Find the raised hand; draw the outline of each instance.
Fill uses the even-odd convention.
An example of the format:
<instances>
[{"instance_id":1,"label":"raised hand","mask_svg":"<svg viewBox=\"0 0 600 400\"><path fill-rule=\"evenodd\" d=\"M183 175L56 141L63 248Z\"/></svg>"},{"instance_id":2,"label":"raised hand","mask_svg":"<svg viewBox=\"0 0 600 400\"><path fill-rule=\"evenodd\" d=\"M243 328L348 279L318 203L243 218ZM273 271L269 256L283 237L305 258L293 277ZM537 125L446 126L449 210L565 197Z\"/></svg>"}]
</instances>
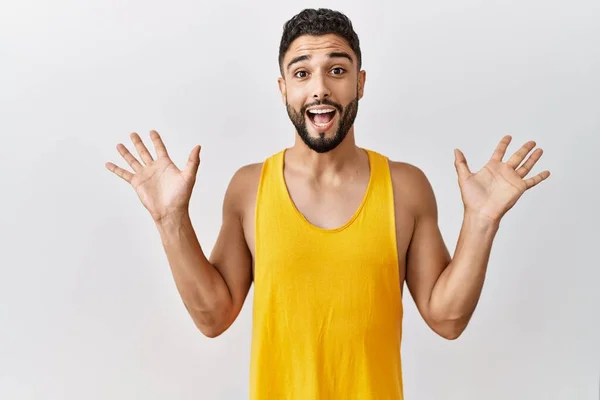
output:
<instances>
[{"instance_id":1,"label":"raised hand","mask_svg":"<svg viewBox=\"0 0 600 400\"><path fill-rule=\"evenodd\" d=\"M178 169L168 155L166 148L160 136L156 131L152 130L150 136L156 151L157 158L155 161L137 133L132 133L130 137L140 157L142 162L135 158L123 144L119 143L116 148L120 154L136 173L130 172L110 162L105 163L106 168L130 184L135 190L142 203L150 213L156 223L172 214L188 210L189 203L195 182L200 160L199 161L200 146L195 146L192 150L186 165L182 171Z\"/></svg>"},{"instance_id":2,"label":"raised hand","mask_svg":"<svg viewBox=\"0 0 600 400\"><path fill-rule=\"evenodd\" d=\"M474 174L470 171L463 153L455 148L455 162L462 199L465 207L465 211L489 218L498 222L506 212L512 208L525 191L535 186L550 176L550 172L546 170L528 179L524 179L540 158L543 153L542 149L537 148L519 168L521 163L536 145L534 141L526 142L506 163L502 160L512 137L508 135L502 138L488 163L478 172Z\"/></svg>"}]
</instances>

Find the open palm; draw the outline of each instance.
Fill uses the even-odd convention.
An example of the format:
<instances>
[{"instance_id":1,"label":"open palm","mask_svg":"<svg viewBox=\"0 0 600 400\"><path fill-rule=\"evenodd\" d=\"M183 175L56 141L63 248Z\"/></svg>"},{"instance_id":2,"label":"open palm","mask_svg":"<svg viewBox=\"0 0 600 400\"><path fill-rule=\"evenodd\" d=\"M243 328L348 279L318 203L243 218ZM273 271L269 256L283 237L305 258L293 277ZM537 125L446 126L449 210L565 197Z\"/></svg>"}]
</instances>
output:
<instances>
[{"instance_id":1,"label":"open palm","mask_svg":"<svg viewBox=\"0 0 600 400\"><path fill-rule=\"evenodd\" d=\"M109 170L131 184L143 204L150 213L155 221L159 221L171 213L187 210L196 178L199 162L200 146L195 146L191 152L187 164L183 170L178 169L168 155L166 148L159 134L155 131L151 131L150 136L156 151L157 158L155 161L137 133L132 133L130 136L140 157L142 162L135 158L123 144L118 143L117 148L120 154L136 173L130 172L110 162L104 164Z\"/></svg>"},{"instance_id":2,"label":"open palm","mask_svg":"<svg viewBox=\"0 0 600 400\"><path fill-rule=\"evenodd\" d=\"M459 150L455 149L455 162L462 199L466 210L494 220L499 220L506 212L512 208L525 191L535 186L550 176L550 172L546 170L528 179L524 179L543 154L542 149L536 149L519 168L519 165L536 145L535 141L530 141L525 144L506 162L502 161L512 137L508 135L501 140L487 164L479 171L474 174L470 171L463 153Z\"/></svg>"}]
</instances>

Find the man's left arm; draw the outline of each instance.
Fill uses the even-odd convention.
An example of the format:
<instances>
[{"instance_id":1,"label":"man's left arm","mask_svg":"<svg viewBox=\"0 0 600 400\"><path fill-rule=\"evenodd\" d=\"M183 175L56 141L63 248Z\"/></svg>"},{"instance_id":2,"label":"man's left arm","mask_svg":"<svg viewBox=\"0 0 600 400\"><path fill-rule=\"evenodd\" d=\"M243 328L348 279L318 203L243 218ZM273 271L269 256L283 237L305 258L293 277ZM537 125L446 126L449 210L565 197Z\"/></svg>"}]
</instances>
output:
<instances>
[{"instance_id":1,"label":"man's left arm","mask_svg":"<svg viewBox=\"0 0 600 400\"><path fill-rule=\"evenodd\" d=\"M456 339L465 329L478 303L482 290L493 241L499 225L465 212L461 231L454 254L451 259L438 226L437 205L433 191L425 175L418 168L414 173L413 181L415 226L407 254L407 269L406 278L407 286L421 315L431 329L446 339Z\"/></svg>"},{"instance_id":2,"label":"man's left arm","mask_svg":"<svg viewBox=\"0 0 600 400\"><path fill-rule=\"evenodd\" d=\"M529 141L505 163L501 160L512 137L506 135L495 150L488 164L476 174L472 174L460 149L455 151L455 165L464 206L463 222L453 257L450 257L439 230L436 200L431 185L421 170L414 167L410 178L412 198L411 205L414 217L413 235L407 253L407 265L406 282L420 313L430 328L444 338L455 339L460 336L467 326L475 310L482 291L493 241L503 216L516 202L524 192L549 177L549 170L528 179L523 179L541 156L542 152L539 148L519 167L524 158L535 146L535 142Z\"/></svg>"}]
</instances>

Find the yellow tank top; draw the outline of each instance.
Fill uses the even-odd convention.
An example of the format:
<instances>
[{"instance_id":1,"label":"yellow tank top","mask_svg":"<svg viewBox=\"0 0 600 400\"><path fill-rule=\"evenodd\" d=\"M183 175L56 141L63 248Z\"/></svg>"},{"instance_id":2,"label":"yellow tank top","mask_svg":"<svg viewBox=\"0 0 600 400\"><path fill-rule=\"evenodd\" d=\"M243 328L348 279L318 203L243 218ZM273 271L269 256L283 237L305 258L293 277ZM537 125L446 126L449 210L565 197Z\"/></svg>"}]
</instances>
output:
<instances>
[{"instance_id":1,"label":"yellow tank top","mask_svg":"<svg viewBox=\"0 0 600 400\"><path fill-rule=\"evenodd\" d=\"M393 194L388 161L383 155L369 150L370 180L360 207L346 224L336 229L323 229L309 222L296 208L287 190L283 172L285 149L265 160L261 174L255 211L256 237L253 316L250 371L250 399L255 400L402 400L403 388L401 363L402 309L396 241Z\"/></svg>"}]
</instances>

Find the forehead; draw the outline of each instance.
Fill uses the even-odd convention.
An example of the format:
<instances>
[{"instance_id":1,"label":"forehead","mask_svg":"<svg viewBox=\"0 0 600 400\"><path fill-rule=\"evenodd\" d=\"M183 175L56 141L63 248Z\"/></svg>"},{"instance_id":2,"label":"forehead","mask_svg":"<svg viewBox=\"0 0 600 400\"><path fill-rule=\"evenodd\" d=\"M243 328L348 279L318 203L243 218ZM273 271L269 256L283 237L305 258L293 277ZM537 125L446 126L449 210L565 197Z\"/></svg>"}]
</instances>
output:
<instances>
[{"instance_id":1,"label":"forehead","mask_svg":"<svg viewBox=\"0 0 600 400\"><path fill-rule=\"evenodd\" d=\"M327 34L322 36L304 35L297 38L291 43L287 52L284 58L284 61L302 55L312 55L327 54L333 52L345 52L351 55L356 62L356 56L346 40L335 34Z\"/></svg>"}]
</instances>

